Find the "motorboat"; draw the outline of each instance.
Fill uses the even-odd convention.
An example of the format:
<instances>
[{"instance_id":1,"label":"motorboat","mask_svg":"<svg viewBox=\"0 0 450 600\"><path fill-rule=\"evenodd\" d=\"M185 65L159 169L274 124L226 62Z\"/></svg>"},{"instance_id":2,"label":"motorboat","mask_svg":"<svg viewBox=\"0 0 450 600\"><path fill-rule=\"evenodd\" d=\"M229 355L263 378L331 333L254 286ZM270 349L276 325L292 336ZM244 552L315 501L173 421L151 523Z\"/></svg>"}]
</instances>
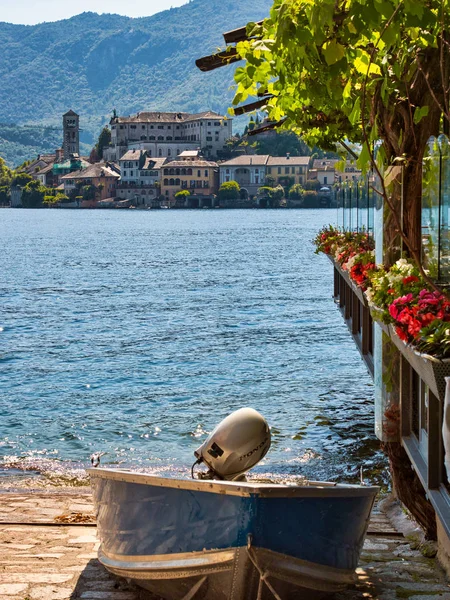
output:
<instances>
[{"instance_id":1,"label":"motorboat","mask_svg":"<svg viewBox=\"0 0 450 600\"><path fill-rule=\"evenodd\" d=\"M191 479L160 477L131 471L99 467L89 469L96 511L98 535L100 539L99 560L112 573L128 579L167 600L270 600L311 599L342 590L353 582L378 487L374 486L308 481L293 485L245 480L245 473L265 456L270 446L270 430L264 418L253 409L243 408L229 415L208 437L195 453L197 459L193 466Z\"/></svg>"}]
</instances>

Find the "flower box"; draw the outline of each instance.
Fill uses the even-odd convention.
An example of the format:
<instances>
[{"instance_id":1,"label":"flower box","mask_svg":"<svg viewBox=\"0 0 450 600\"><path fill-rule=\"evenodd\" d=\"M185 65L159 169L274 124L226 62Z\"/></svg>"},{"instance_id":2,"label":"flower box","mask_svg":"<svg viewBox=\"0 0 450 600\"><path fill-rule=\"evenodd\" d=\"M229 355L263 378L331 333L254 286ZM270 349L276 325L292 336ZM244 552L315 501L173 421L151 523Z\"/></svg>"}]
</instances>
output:
<instances>
[{"instance_id":1,"label":"flower box","mask_svg":"<svg viewBox=\"0 0 450 600\"><path fill-rule=\"evenodd\" d=\"M388 327L391 340L414 369L436 397L442 402L444 401L446 384L445 377L450 376L450 359L445 359L441 360L432 356L420 353L416 351L410 346L406 344L396 334L393 326L389 325Z\"/></svg>"}]
</instances>

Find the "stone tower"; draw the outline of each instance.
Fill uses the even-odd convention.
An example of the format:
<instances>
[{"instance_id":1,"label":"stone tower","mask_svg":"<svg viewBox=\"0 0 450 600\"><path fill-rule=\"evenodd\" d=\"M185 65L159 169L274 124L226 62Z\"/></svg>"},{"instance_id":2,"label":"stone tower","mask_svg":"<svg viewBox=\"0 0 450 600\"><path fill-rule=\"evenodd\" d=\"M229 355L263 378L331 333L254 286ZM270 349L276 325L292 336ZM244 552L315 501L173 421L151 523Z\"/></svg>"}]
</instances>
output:
<instances>
[{"instance_id":1,"label":"stone tower","mask_svg":"<svg viewBox=\"0 0 450 600\"><path fill-rule=\"evenodd\" d=\"M79 154L79 116L72 110L70 110L63 115L63 145L64 159L69 159L71 154Z\"/></svg>"}]
</instances>

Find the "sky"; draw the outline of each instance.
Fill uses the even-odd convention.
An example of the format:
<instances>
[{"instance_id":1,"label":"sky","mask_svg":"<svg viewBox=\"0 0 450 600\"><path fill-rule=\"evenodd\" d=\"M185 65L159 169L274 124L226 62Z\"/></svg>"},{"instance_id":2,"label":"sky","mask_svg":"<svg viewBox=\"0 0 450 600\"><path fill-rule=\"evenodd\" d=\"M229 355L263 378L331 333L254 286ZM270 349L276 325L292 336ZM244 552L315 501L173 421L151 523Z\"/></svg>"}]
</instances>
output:
<instances>
[{"instance_id":1,"label":"sky","mask_svg":"<svg viewBox=\"0 0 450 600\"><path fill-rule=\"evenodd\" d=\"M128 3L121 0L97 0L93 4L92 0L78 0L72 3L61 0L0 0L0 21L18 24L32 25L46 21L55 21L69 18L73 16L87 11L101 13L113 13L133 17L144 17L167 9L185 4L188 0L134 0Z\"/></svg>"}]
</instances>

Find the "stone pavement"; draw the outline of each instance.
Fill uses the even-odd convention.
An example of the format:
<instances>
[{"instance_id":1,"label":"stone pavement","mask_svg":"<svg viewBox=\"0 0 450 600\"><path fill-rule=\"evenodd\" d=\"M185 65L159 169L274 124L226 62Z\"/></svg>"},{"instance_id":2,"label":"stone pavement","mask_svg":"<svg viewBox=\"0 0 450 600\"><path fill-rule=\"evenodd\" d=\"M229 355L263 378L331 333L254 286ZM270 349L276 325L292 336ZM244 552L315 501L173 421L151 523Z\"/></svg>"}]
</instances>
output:
<instances>
[{"instance_id":1,"label":"stone pavement","mask_svg":"<svg viewBox=\"0 0 450 600\"><path fill-rule=\"evenodd\" d=\"M154 596L129 584L124 580L111 576L99 563L96 557L98 546L91 500L88 492L71 490L58 493L0 493L0 600L156 600ZM330 600L396 600L400 599L419 600L450 600L450 587L436 560L424 557L420 550L431 550L417 538L412 546L391 524L379 505L374 512L357 573L358 579L354 587L342 593L334 595Z\"/></svg>"}]
</instances>

